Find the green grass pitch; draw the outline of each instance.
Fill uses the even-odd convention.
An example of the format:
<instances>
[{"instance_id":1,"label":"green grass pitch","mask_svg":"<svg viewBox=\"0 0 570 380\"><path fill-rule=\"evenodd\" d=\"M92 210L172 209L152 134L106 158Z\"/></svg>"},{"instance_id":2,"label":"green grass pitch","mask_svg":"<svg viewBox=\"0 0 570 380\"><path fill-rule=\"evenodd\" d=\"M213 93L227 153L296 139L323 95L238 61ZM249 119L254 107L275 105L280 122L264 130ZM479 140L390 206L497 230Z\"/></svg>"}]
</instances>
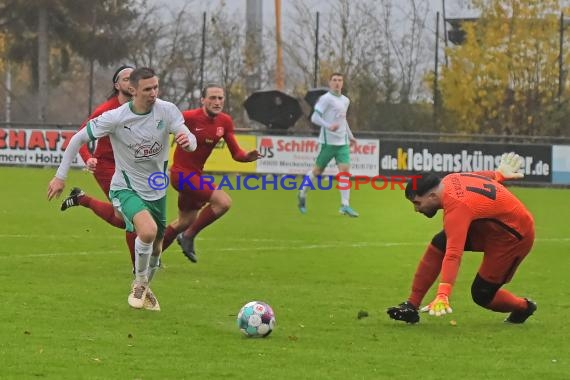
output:
<instances>
[{"instance_id":1,"label":"green grass pitch","mask_svg":"<svg viewBox=\"0 0 570 380\"><path fill-rule=\"evenodd\" d=\"M351 193L352 205L362 216L354 219L338 215L339 198L338 190L310 192L306 216L296 210L295 191L229 191L234 203L228 214L200 234L196 244L199 262L192 265L175 244L163 254L164 268L159 271L152 286L163 308L159 313L130 309L127 300L132 275L123 233L100 220L87 209L79 207L60 213L59 201L47 203L46 189L55 169L5 168L0 168L2 191L0 199L0 288L2 292L0 319L0 378L5 379L351 379L568 379L570 375L570 328L566 319L570 309L570 277L569 190L526 188L512 188L536 216L537 243L507 288L519 295L535 299L539 310L523 325L504 325L504 315L484 310L471 302L470 285L481 259L480 253L465 253L451 301L454 313L441 319L424 315L417 326L390 321L384 309L405 300L416 264L431 236L442 228L440 216L431 220L415 213L400 191L376 191L368 187ZM268 302L276 312L277 327L268 339L243 338L236 325L235 317L243 303L258 299ZM76 185L102 200L104 196L89 173L72 170L64 194ZM169 190L169 221L176 216L176 194ZM369 317L356 319L360 310L368 311Z\"/></svg>"}]
</instances>

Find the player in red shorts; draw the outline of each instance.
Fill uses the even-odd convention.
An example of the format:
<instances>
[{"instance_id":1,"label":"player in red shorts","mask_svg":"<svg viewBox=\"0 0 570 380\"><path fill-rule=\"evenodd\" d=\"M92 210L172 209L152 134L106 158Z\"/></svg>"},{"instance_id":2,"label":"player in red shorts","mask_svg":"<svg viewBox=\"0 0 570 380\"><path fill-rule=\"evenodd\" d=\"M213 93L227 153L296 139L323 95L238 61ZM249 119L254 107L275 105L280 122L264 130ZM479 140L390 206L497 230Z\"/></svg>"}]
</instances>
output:
<instances>
[{"instance_id":1,"label":"player in red shorts","mask_svg":"<svg viewBox=\"0 0 570 380\"><path fill-rule=\"evenodd\" d=\"M432 174L423 175L416 183L409 182L404 193L414 205L415 210L430 218L434 217L439 209L443 209L443 231L435 235L419 263L413 280L411 293L408 300L397 306L389 308L387 312L392 319L415 323L419 321L418 309L425 295L440 274L440 281L435 299L420 311L427 311L431 315L439 316L453 312L448 301L457 276L463 251L483 252L483 259L471 287L472 300L482 307L497 312L510 313L505 322L521 324L536 311L538 305L529 299L518 297L503 288L512 278L518 266L531 250L535 237L533 217L523 204L500 183L506 179L523 178L519 171L522 165L522 159L513 153L503 155L497 172L456 173L445 176L442 180Z\"/></svg>"},{"instance_id":2,"label":"player in red shorts","mask_svg":"<svg viewBox=\"0 0 570 380\"><path fill-rule=\"evenodd\" d=\"M88 170L92 172L97 182L104 193L108 198L111 180L115 170L115 164L113 152L109 137L107 136L98 140L95 150L92 156L87 145L83 145L80 150L80 154ZM98 200L84 193L81 189L76 187L72 189L70 195L62 202L61 210L64 211L71 207L80 205L91 209L95 214L108 223L118 228L125 229L125 222L121 216L115 214L115 210L110 202ZM131 99L131 95L129 91L129 77L134 68L128 65L123 65L118 68L113 76L113 90L107 101L98 106L89 117L81 126L81 129L85 128L87 121L96 117L107 111L112 110L117 108ZM134 244L136 237L135 233L126 232L126 239L129 249L132 262L134 266Z\"/></svg>"},{"instance_id":3,"label":"player in red shorts","mask_svg":"<svg viewBox=\"0 0 570 380\"><path fill-rule=\"evenodd\" d=\"M219 140L223 138L229 149L234 160L240 162L252 162L262 157L257 150L246 152L241 149L235 137L233 119L227 114L222 112L225 98L223 88L215 84L209 84L202 90L201 99L202 107L183 112L186 126L196 136L198 147L194 152L187 152L176 147L172 166L170 170L170 180L172 185L178 192L178 218L169 224L164 233L163 250L167 249L176 237L186 257L193 262L197 261L194 245L194 238L201 230L225 214L231 206L231 197L221 189L216 189L213 183L211 187L200 182L200 178L206 161Z\"/></svg>"}]
</instances>

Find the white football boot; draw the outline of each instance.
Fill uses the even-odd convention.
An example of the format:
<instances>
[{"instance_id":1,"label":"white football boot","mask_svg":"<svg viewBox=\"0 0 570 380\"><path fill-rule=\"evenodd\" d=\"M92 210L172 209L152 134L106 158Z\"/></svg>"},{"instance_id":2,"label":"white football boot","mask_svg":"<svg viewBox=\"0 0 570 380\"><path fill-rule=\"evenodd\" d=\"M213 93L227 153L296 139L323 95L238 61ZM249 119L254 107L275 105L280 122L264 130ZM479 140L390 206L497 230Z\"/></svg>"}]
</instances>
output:
<instances>
[{"instance_id":1,"label":"white football boot","mask_svg":"<svg viewBox=\"0 0 570 380\"><path fill-rule=\"evenodd\" d=\"M128 297L128 302L130 306L134 308L139 309L143 308L146 295L148 292L148 284L141 282L133 281L131 291Z\"/></svg>"},{"instance_id":2,"label":"white football boot","mask_svg":"<svg viewBox=\"0 0 570 380\"><path fill-rule=\"evenodd\" d=\"M154 311L161 311L160 306L158 301L151 289L149 287L145 297L143 305L144 309Z\"/></svg>"}]
</instances>

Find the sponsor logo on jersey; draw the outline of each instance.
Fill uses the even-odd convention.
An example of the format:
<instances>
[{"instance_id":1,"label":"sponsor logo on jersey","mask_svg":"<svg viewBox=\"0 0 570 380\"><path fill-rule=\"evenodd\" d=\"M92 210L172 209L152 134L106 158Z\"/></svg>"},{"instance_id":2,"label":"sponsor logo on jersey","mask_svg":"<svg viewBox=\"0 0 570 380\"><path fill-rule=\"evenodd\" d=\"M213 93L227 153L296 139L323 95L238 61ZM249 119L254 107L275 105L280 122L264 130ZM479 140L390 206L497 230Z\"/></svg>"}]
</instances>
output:
<instances>
[{"instance_id":1,"label":"sponsor logo on jersey","mask_svg":"<svg viewBox=\"0 0 570 380\"><path fill-rule=\"evenodd\" d=\"M157 142L151 144L150 143L139 146L135 151L135 160L141 161L143 160L147 160L159 154L163 150L163 145Z\"/></svg>"}]
</instances>

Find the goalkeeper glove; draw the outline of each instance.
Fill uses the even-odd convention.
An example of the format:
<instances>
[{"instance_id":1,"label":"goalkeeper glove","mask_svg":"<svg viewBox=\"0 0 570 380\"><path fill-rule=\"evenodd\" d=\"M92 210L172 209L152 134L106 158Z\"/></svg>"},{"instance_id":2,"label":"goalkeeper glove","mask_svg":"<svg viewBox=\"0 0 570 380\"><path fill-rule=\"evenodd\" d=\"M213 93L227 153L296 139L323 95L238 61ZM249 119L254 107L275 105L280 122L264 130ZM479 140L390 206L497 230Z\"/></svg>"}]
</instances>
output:
<instances>
[{"instance_id":1,"label":"goalkeeper glove","mask_svg":"<svg viewBox=\"0 0 570 380\"><path fill-rule=\"evenodd\" d=\"M387 309L387 313L391 319L402 321L412 324L419 322L420 318L417 310L415 306L410 303L409 301L405 301L397 306L391 307Z\"/></svg>"},{"instance_id":2,"label":"goalkeeper glove","mask_svg":"<svg viewBox=\"0 0 570 380\"><path fill-rule=\"evenodd\" d=\"M518 172L522 169L523 162L522 158L517 154L510 152L502 155L500 163L497 169L500 178L499 179L500 181L504 179L519 179L524 177L524 173Z\"/></svg>"},{"instance_id":3,"label":"goalkeeper glove","mask_svg":"<svg viewBox=\"0 0 570 380\"><path fill-rule=\"evenodd\" d=\"M451 292L452 285L448 283L440 283L438 287L437 295L435 299L428 305L423 307L420 311L425 312L429 312L429 315L441 316L443 315L452 313L452 309L450 306L448 298Z\"/></svg>"}]
</instances>

